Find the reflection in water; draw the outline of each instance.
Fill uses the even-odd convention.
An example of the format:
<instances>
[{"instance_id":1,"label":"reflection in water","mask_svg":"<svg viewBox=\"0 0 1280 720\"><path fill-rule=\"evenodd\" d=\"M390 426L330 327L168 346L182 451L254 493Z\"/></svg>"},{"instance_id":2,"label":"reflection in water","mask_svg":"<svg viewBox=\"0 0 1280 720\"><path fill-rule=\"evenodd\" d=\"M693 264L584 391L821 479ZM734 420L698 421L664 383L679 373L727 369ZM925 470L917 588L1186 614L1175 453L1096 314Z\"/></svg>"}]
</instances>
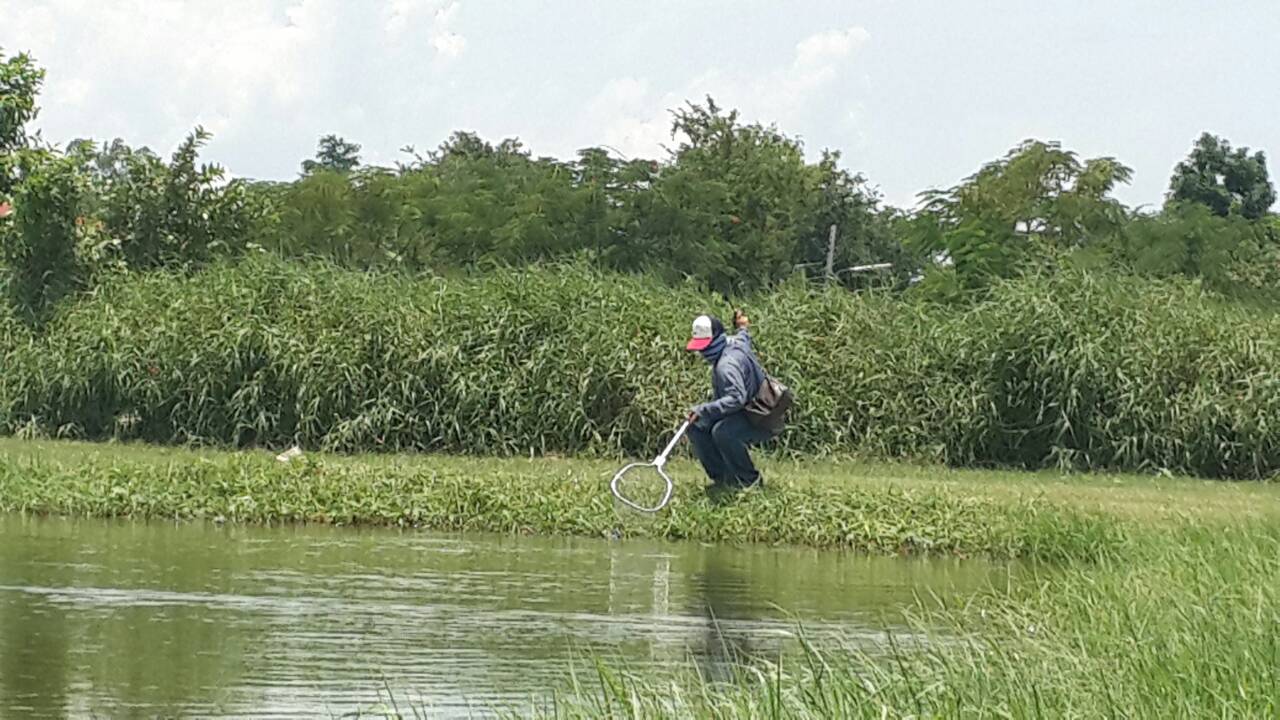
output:
<instances>
[{"instance_id":1,"label":"reflection in water","mask_svg":"<svg viewBox=\"0 0 1280 720\"><path fill-rule=\"evenodd\" d=\"M727 681L731 679L734 665L748 662L756 657L752 633L739 630L729 621L735 620L744 597L751 595L754 588L746 572L736 566L732 557L721 548L712 547L702 553L702 572L699 582L702 599L702 610L706 618L703 640L694 657L703 676L714 681Z\"/></svg>"},{"instance_id":2,"label":"reflection in water","mask_svg":"<svg viewBox=\"0 0 1280 720\"><path fill-rule=\"evenodd\" d=\"M0 693L7 708L16 715L57 717L66 713L68 686L67 678L68 652L70 640L67 635L68 626L64 613L57 608L43 606L36 598L24 597L0 606Z\"/></svg>"},{"instance_id":3,"label":"reflection in water","mask_svg":"<svg viewBox=\"0 0 1280 720\"><path fill-rule=\"evenodd\" d=\"M194 601L191 594L150 592L140 589L104 587L101 563L117 564L116 553L133 553L129 576L146 576L175 587L201 586L211 591L228 584L224 573L207 573L203 565L184 556L191 547L173 546L148 533L141 554L135 537L122 525L117 537L80 538L73 524L40 521L43 526L62 526L63 533L42 533L19 539L8 523L0 522L0 539L7 550L0 553L0 717L8 717L7 710L26 717L86 716L102 709L84 705L86 698L74 692L77 687L112 688L116 695L139 707L181 707L214 710L219 688L240 683L238 656L242 637L222 632L215 607Z\"/></svg>"},{"instance_id":4,"label":"reflection in water","mask_svg":"<svg viewBox=\"0 0 1280 720\"><path fill-rule=\"evenodd\" d=\"M592 653L668 668L692 654L708 677L726 678L730 662L746 657L775 659L787 646L791 621L772 606L784 608L817 633L872 633L875 612L909 602L916 587L964 590L986 583L997 569L981 564L929 563L876 559L795 549L712 547L690 544L442 535L330 528L224 528L190 525L44 520L0 516L0 717L202 715L321 716L353 710L376 701L385 681L405 699L425 702L434 715L472 715L477 708L523 703L563 682L570 663Z\"/></svg>"}]
</instances>

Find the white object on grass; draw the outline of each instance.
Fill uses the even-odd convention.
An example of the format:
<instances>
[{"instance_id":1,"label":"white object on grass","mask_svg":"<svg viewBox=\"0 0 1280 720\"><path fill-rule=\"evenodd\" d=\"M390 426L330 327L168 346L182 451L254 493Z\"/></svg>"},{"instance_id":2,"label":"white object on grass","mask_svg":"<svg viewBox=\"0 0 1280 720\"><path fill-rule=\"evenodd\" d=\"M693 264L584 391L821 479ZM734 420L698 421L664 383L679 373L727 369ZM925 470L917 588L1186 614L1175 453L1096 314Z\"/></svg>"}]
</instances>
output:
<instances>
[{"instance_id":1,"label":"white object on grass","mask_svg":"<svg viewBox=\"0 0 1280 720\"><path fill-rule=\"evenodd\" d=\"M892 268L892 263L877 263L866 265L854 266L842 269L838 271L834 274L847 273L866 272L879 270L883 270Z\"/></svg>"},{"instance_id":2,"label":"white object on grass","mask_svg":"<svg viewBox=\"0 0 1280 720\"><path fill-rule=\"evenodd\" d=\"M622 468L613 478L610 484L611 492L619 501L636 510L649 513L656 513L666 506L672 496L675 484L665 471L664 467L673 449L689 428L690 422L686 420L663 451L650 463L632 463ZM661 500L655 505L651 507L641 505L623 495L619 488L619 484L624 475L635 468L653 467L666 484L666 488Z\"/></svg>"},{"instance_id":3,"label":"white object on grass","mask_svg":"<svg viewBox=\"0 0 1280 720\"><path fill-rule=\"evenodd\" d=\"M293 446L288 450L276 456L276 459L281 462L287 462L302 457L303 452L299 446Z\"/></svg>"}]
</instances>

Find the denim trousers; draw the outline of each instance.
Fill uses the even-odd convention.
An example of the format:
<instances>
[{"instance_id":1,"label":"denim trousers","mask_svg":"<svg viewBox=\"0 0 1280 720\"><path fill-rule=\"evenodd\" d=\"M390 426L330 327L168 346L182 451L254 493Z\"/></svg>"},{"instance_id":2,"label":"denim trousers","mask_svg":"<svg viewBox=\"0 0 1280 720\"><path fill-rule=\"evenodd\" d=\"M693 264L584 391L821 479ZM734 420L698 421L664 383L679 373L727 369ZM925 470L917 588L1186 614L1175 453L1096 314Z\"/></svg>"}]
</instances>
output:
<instances>
[{"instance_id":1,"label":"denim trousers","mask_svg":"<svg viewBox=\"0 0 1280 720\"><path fill-rule=\"evenodd\" d=\"M759 473L751 460L749 446L762 444L772 438L772 434L767 430L758 429L751 425L744 412L736 412L718 420L708 427L700 423L690 426L689 435L695 454L709 477L715 484L749 486L758 481Z\"/></svg>"}]
</instances>

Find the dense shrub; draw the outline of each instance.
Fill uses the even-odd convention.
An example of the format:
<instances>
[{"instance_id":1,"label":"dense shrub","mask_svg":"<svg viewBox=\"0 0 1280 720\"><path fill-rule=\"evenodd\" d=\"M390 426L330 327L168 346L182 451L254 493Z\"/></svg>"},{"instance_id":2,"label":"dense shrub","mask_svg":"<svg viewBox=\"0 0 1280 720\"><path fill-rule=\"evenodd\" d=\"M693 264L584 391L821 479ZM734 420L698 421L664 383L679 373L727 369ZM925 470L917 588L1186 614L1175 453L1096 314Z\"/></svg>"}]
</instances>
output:
<instances>
[{"instance_id":1,"label":"dense shrub","mask_svg":"<svg viewBox=\"0 0 1280 720\"><path fill-rule=\"evenodd\" d=\"M42 151L24 150L7 158L19 171L23 180L14 194L19 211L0 222L0 282L5 292L4 301L28 322L44 319L61 300L84 288L91 270L86 260L86 229L83 215L87 206L86 182L73 159Z\"/></svg>"},{"instance_id":2,"label":"dense shrub","mask_svg":"<svg viewBox=\"0 0 1280 720\"><path fill-rule=\"evenodd\" d=\"M346 450L413 449L483 454L550 453L651 455L682 414L707 391L707 368L680 350L691 316L700 310L728 311L694 288L672 288L643 277L604 275L582 266L495 272L475 279L422 280L254 260L185 278L164 274L119 278L57 315L37 342L5 339L0 418L6 430L36 425L47 432L88 438L119 437L164 442L278 446L291 442ZM1193 283L1065 273L998 284L982 303L963 309L794 284L748 301L758 349L768 368L794 386L800 402L792 426L779 444L784 451L921 458L965 465L1169 470L1235 478L1269 477L1280 465L1280 429L1270 421L1280 402L1276 317L1217 304Z\"/></svg>"}]
</instances>

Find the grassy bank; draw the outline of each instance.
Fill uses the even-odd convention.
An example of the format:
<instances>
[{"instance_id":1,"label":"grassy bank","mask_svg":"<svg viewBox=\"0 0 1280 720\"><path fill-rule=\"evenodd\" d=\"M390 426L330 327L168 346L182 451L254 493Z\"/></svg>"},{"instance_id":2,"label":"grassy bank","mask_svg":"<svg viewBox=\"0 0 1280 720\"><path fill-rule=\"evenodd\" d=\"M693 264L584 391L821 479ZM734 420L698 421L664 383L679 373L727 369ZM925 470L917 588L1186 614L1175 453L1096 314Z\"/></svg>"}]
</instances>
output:
<instances>
[{"instance_id":1,"label":"grassy bank","mask_svg":"<svg viewBox=\"0 0 1280 720\"><path fill-rule=\"evenodd\" d=\"M619 668L591 669L568 684L554 705L537 705L535 714L546 717L715 718L1273 718L1280 715L1280 532L1274 523L1247 522L1240 526L1192 527L1150 534L1132 544L1125 556L1086 566L1073 564L957 607L926 601L914 610L914 622L925 636L941 632L960 641L908 645L889 641L877 651L862 645L807 647L805 655L777 664L761 659L743 662L731 682L713 682L687 667L666 676L637 676Z\"/></svg>"},{"instance_id":2,"label":"grassy bank","mask_svg":"<svg viewBox=\"0 0 1280 720\"><path fill-rule=\"evenodd\" d=\"M125 275L61 309L37 334L0 320L0 433L232 447L286 447L292 443L344 452L421 451L488 456L557 453L591 457L652 456L675 419L707 391L707 368L680 350L692 314L707 309L727 313L726 303L692 287L675 289L644 277L607 275L579 266L496 272L473 278L412 279L261 260L185 275ZM1280 320L1274 312L1223 305L1191 284L1067 272L1000 284L981 302L958 308L796 284L740 301L753 316L758 349L768 368L796 388L798 403L791 427L779 442L783 455L900 458L968 467L1069 468L1145 472L1164 470L1207 477L1266 478L1280 470L1280 424L1265 422L1280 401Z\"/></svg>"},{"instance_id":3,"label":"grassy bank","mask_svg":"<svg viewBox=\"0 0 1280 720\"><path fill-rule=\"evenodd\" d=\"M1251 516L1276 519L1280 487L1117 476L1061 476L943 470L939 468L772 461L765 465L768 487L733 498L707 497L698 467L683 459L671 467L680 484L669 509L652 517L619 511L607 489L614 462L552 459L482 459L433 456L314 456L284 465L265 453L180 450L123 445L0 440L0 510L102 517L201 519L234 522L299 522L384 525L444 530L783 543L872 551L1094 560L1116 553L1133 523L1172 525L1189 516L1223 521Z\"/></svg>"},{"instance_id":4,"label":"grassy bank","mask_svg":"<svg viewBox=\"0 0 1280 720\"><path fill-rule=\"evenodd\" d=\"M919 637L941 632L949 640L940 643L824 644L777 664L771 658L744 658L735 678L725 683L699 675L696 666L637 674L604 665L567 679L554 705L536 705L534 713L556 718L1097 717L1275 717L1280 677L1280 485L1155 477L964 471L925 466L768 461L769 487L723 503L703 497L697 468L684 459L672 466L680 482L672 507L652 519L618 512L606 491L613 461L543 459L483 459L417 455L311 456L304 462L282 465L267 454L13 439L0 441L0 511L259 522L365 523L456 530L785 542L886 552L973 554L1053 560L1052 567L1028 566L1014 585L953 605L943 598L927 598L909 612Z\"/></svg>"},{"instance_id":5,"label":"grassy bank","mask_svg":"<svg viewBox=\"0 0 1280 720\"><path fill-rule=\"evenodd\" d=\"M924 597L906 611L914 640L908 642L888 635L874 648L862 636L843 643L805 644L801 655L785 659L741 657L729 681L709 679L692 663L663 674L639 674L605 663L567 679L552 703L530 705L533 716L549 718L902 718L1280 718L1280 487L1264 485L1231 486L1192 480L1088 476L1059 478L1037 474L942 473L937 484L986 497L1015 497L1026 493L1108 518L1125 527L1123 546L1086 562L1075 556L1051 567L1030 566L1017 582L956 603L944 597ZM922 483L921 470L911 469L891 482ZM830 482L819 474L812 482Z\"/></svg>"}]
</instances>

